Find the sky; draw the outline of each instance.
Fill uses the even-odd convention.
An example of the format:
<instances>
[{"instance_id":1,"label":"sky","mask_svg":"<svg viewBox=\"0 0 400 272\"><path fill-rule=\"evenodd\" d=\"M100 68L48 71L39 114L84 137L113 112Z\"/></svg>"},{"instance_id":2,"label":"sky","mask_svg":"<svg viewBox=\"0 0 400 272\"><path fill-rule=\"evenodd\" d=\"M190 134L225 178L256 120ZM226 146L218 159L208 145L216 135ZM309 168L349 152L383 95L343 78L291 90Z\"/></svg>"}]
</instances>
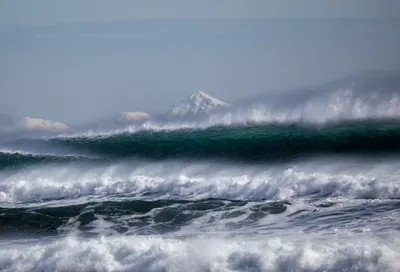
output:
<instances>
[{"instance_id":1,"label":"sky","mask_svg":"<svg viewBox=\"0 0 400 272\"><path fill-rule=\"evenodd\" d=\"M69 123L83 122L112 115L122 111L164 112L170 106L196 90L201 90L228 102L266 92L299 88L328 81L370 69L400 69L400 1L344 0L329 1L305 0L301 1L233 0L107 1L103 0L37 1L0 0L0 111L16 117L31 116Z\"/></svg>"},{"instance_id":2,"label":"sky","mask_svg":"<svg viewBox=\"0 0 400 272\"><path fill-rule=\"evenodd\" d=\"M300 1L294 0L171 0L119 0L115 1L103 0L73 0L65 1L43 0L0 0L0 23L5 24L47 24L77 22L94 22L127 21L138 19L152 19L201 18L205 19L214 18L390 18L400 18L400 3L396 0L304 0Z\"/></svg>"}]
</instances>

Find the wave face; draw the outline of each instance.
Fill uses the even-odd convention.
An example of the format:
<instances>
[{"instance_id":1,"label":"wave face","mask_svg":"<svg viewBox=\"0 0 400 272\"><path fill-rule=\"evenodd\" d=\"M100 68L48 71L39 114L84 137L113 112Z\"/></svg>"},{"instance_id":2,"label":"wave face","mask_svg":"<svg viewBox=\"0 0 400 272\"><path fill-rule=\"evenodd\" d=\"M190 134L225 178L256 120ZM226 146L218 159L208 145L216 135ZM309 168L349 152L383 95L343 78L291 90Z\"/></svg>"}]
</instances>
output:
<instances>
[{"instance_id":1,"label":"wave face","mask_svg":"<svg viewBox=\"0 0 400 272\"><path fill-rule=\"evenodd\" d=\"M5 271L398 271L400 256L399 238L400 212L400 107L396 79L384 85L350 83L341 88L329 85L326 90L271 97L267 102L260 99L237 108L196 119L153 120L111 131L77 131L65 135L43 134L8 135L0 138L0 270Z\"/></svg>"},{"instance_id":2,"label":"wave face","mask_svg":"<svg viewBox=\"0 0 400 272\"><path fill-rule=\"evenodd\" d=\"M226 157L241 160L273 160L277 158L295 157L299 155L333 153L365 153L388 152L398 152L400 145L398 140L400 136L400 124L388 124L359 123L355 124L316 129L292 126L272 126L220 127L203 130L189 130L166 132L141 132L133 134L125 134L105 137L56 139L52 141L74 148L81 149L98 155L127 156L141 156L150 158L163 159L176 157L199 158L221 158Z\"/></svg>"},{"instance_id":3,"label":"wave face","mask_svg":"<svg viewBox=\"0 0 400 272\"><path fill-rule=\"evenodd\" d=\"M392 123L358 122L359 123L344 124L320 128L310 127L274 125L229 127L218 127L201 130L187 130L148 132L126 133L106 136L54 138L42 141L53 148L69 148L77 152L94 156L105 159L115 159L127 157L135 157L158 160L169 159L216 159L254 162L255 161L265 161L274 162L318 155L333 155L348 154L368 155L397 154L400 150L400 124ZM22 164L82 160L90 160L90 157L80 156L51 155L35 154L37 155L6 152L0 154L0 167L7 167ZM32 141L33 144L41 142L37 139Z\"/></svg>"},{"instance_id":4,"label":"wave face","mask_svg":"<svg viewBox=\"0 0 400 272\"><path fill-rule=\"evenodd\" d=\"M27 154L23 154L16 152L10 153L0 152L0 169L7 169L16 167L20 167L27 166L31 164L44 163L59 163L63 162L84 161L90 161L94 160L101 161L100 159L83 157L81 156L69 156L47 155Z\"/></svg>"}]
</instances>

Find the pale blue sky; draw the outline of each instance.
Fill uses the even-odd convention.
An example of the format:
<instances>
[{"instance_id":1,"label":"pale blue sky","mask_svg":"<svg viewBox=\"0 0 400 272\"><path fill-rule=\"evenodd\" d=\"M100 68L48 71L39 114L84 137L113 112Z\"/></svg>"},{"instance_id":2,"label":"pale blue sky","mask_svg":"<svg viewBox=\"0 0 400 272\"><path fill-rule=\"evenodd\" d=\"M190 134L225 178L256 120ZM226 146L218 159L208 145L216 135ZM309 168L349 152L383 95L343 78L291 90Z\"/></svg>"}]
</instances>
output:
<instances>
[{"instance_id":1,"label":"pale blue sky","mask_svg":"<svg viewBox=\"0 0 400 272\"><path fill-rule=\"evenodd\" d=\"M185 96L199 89L228 102L266 92L300 88L322 83L367 70L381 69L400 70L400 1L343 0L327 1L300 0L286 1L251 0L153 1L108 1L100 0L84 1L36 1L0 0L0 112L6 112L16 117L31 116L65 122L79 122L112 115L122 111L135 111L162 112ZM170 20L142 21L137 19L157 19ZM281 21L271 18L290 18ZM243 18L255 20L230 19L226 18ZM211 20L205 18L215 18L223 20Z\"/></svg>"},{"instance_id":2,"label":"pale blue sky","mask_svg":"<svg viewBox=\"0 0 400 272\"><path fill-rule=\"evenodd\" d=\"M400 18L400 1L396 0L167 0L72 0L58 1L54 0L0 0L0 24L49 24L71 22L98 22L121 21L130 21L138 19L150 19L203 18Z\"/></svg>"}]
</instances>

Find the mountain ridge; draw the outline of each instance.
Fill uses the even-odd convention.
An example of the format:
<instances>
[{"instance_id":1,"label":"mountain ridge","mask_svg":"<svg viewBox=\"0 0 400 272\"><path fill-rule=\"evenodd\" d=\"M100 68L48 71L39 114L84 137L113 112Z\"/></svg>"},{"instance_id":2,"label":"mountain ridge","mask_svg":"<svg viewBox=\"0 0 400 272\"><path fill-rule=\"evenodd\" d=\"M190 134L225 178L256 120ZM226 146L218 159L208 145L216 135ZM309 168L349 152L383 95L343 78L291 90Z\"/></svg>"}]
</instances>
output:
<instances>
[{"instance_id":1,"label":"mountain ridge","mask_svg":"<svg viewBox=\"0 0 400 272\"><path fill-rule=\"evenodd\" d=\"M69 129L68 125L62 123L44 119L29 117L23 117L16 125L16 127L23 130L34 131L61 131Z\"/></svg>"},{"instance_id":2,"label":"mountain ridge","mask_svg":"<svg viewBox=\"0 0 400 272\"><path fill-rule=\"evenodd\" d=\"M174 105L169 109L165 113L166 116L171 117L179 117L194 116L206 114L218 108L226 108L231 106L231 105L212 96L204 92L199 90L186 97L182 100Z\"/></svg>"}]
</instances>

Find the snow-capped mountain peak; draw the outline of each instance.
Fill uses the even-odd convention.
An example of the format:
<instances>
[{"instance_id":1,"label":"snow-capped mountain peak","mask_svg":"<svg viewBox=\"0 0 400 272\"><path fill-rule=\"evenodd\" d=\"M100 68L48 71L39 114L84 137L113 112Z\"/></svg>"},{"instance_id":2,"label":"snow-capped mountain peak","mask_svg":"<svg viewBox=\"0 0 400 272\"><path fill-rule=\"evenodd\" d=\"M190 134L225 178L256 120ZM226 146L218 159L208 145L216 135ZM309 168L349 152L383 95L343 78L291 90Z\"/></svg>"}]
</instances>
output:
<instances>
[{"instance_id":1,"label":"snow-capped mountain peak","mask_svg":"<svg viewBox=\"0 0 400 272\"><path fill-rule=\"evenodd\" d=\"M129 122L140 121L144 121L150 118L150 116L148 113L142 112L122 112L115 116L114 115L113 121L120 122Z\"/></svg>"},{"instance_id":2,"label":"snow-capped mountain peak","mask_svg":"<svg viewBox=\"0 0 400 272\"><path fill-rule=\"evenodd\" d=\"M217 99L201 91L198 91L188 96L180 102L176 104L170 109L166 113L167 116L173 117L177 117L206 114L213 110L217 108L222 108L230 106L230 104Z\"/></svg>"},{"instance_id":3,"label":"snow-capped mountain peak","mask_svg":"<svg viewBox=\"0 0 400 272\"><path fill-rule=\"evenodd\" d=\"M27 117L24 117L17 125L17 127L24 130L37 131L60 131L65 130L69 128L67 125L61 123L43 119Z\"/></svg>"}]
</instances>

